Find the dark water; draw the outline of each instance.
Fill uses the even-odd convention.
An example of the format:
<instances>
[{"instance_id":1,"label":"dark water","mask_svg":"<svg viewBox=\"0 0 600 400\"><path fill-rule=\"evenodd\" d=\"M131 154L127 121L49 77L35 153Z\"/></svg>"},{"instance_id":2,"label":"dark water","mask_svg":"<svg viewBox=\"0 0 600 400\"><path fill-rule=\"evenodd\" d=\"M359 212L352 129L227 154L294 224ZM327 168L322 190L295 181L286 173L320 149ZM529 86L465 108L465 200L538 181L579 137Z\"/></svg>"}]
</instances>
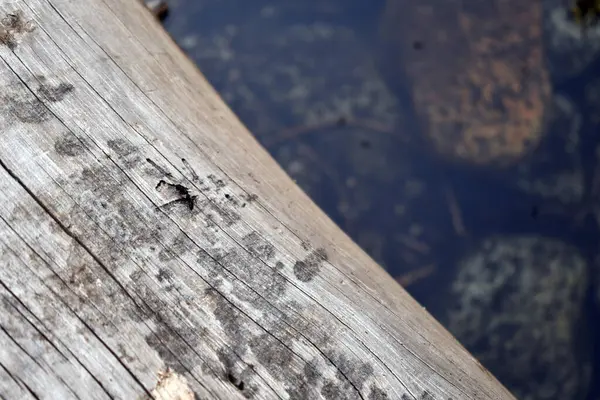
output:
<instances>
[{"instance_id":1,"label":"dark water","mask_svg":"<svg viewBox=\"0 0 600 400\"><path fill-rule=\"evenodd\" d=\"M332 0L273 1L209 0L172 0L165 26L234 111L290 175L337 224L406 287L408 291L459 338L505 385L522 398L600 399L600 385L592 383L600 372L600 353L595 345L598 328L597 286L598 218L584 210L600 210L600 187L593 187L598 161L599 102L590 101L590 84L598 80L600 60L589 62L579 71L561 79L552 76L553 98L566 107L548 108L557 119L543 127L545 133L536 148L511 166L475 165L439 156L422 133L403 69L381 44L380 23L386 1ZM480 313L487 315L463 330L454 327ZM510 368L506 369L508 348L497 347L492 337L511 344ZM581 180L579 186L557 179L565 171ZM540 178L559 191L557 196L539 188ZM471 289L489 287L489 297L473 297ZM416 41L414 51L427 51L428 41ZM567 324L569 334L560 336L551 333ZM531 316L533 327L522 321L521 314ZM408 279L414 271L425 271L419 279ZM492 286L502 276L508 276L503 284ZM571 186L582 189L568 196ZM529 299L548 298L543 304ZM567 152L573 138L577 145Z\"/></svg>"}]
</instances>

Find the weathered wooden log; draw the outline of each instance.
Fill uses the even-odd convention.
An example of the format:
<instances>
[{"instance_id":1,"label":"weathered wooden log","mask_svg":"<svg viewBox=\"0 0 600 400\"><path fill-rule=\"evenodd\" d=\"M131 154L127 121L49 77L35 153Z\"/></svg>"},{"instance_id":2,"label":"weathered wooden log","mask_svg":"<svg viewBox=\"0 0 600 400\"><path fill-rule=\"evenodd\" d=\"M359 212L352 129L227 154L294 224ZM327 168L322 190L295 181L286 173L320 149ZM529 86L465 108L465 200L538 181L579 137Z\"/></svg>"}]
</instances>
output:
<instances>
[{"instance_id":1,"label":"weathered wooden log","mask_svg":"<svg viewBox=\"0 0 600 400\"><path fill-rule=\"evenodd\" d=\"M188 399L283 398L298 399L507 399L514 398L457 341L335 225L291 180L249 133L138 0L0 0L0 70L0 397L4 399L137 398Z\"/></svg>"}]
</instances>

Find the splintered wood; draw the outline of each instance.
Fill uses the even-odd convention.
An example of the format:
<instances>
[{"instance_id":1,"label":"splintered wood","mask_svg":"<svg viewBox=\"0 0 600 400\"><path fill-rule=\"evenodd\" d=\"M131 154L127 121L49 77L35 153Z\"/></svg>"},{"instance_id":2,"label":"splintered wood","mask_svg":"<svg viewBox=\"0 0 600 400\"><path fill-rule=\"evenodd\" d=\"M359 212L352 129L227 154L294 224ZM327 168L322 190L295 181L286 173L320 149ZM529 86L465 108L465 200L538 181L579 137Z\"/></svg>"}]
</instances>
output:
<instances>
[{"instance_id":1,"label":"splintered wood","mask_svg":"<svg viewBox=\"0 0 600 400\"><path fill-rule=\"evenodd\" d=\"M1 399L318 399L510 399L514 398L457 341L354 243L298 188L230 111L198 71L138 0L18 0L0 2L3 32L12 38L0 42L0 383ZM32 21L35 30L17 28L20 21Z\"/></svg>"},{"instance_id":2,"label":"splintered wood","mask_svg":"<svg viewBox=\"0 0 600 400\"><path fill-rule=\"evenodd\" d=\"M193 392L188 385L186 379L175 373L169 369L167 371L159 373L159 380L157 386L152 391L153 398L157 400L196 400Z\"/></svg>"}]
</instances>

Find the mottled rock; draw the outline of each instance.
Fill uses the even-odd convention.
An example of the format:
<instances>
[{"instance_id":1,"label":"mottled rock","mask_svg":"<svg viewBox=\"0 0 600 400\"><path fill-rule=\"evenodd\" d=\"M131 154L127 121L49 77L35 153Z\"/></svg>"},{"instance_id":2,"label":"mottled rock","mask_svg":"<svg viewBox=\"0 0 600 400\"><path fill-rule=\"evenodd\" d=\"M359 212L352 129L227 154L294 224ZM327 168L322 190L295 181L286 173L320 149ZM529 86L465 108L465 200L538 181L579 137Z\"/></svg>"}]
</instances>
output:
<instances>
[{"instance_id":1,"label":"mottled rock","mask_svg":"<svg viewBox=\"0 0 600 400\"><path fill-rule=\"evenodd\" d=\"M520 399L581 399L588 387L591 366L586 356L590 351L589 342L579 324L584 316L583 305L588 282L587 263L575 248L555 239L530 236L495 237L484 240L480 247L460 262L457 275L451 287L454 303L445 316L447 327L484 365Z\"/></svg>"},{"instance_id":2,"label":"mottled rock","mask_svg":"<svg viewBox=\"0 0 600 400\"><path fill-rule=\"evenodd\" d=\"M451 160L477 164L507 164L517 161L537 146L542 137L545 108L551 93L548 73L544 63L542 28L542 7L540 2L525 2L518 0L478 1L427 0L416 2L403 2L389 0L382 20L383 40L391 65L404 72L408 80L416 114L422 131L437 152Z\"/></svg>"}]
</instances>

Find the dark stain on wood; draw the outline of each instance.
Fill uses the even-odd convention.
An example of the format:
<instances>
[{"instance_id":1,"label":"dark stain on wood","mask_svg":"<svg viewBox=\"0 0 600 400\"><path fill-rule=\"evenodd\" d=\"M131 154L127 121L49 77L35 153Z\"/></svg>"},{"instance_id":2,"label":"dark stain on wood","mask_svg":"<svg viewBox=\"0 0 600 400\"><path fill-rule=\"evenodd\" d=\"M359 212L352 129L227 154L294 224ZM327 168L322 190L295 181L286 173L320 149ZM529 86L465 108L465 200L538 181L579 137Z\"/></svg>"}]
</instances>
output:
<instances>
[{"instance_id":1,"label":"dark stain on wood","mask_svg":"<svg viewBox=\"0 0 600 400\"><path fill-rule=\"evenodd\" d=\"M207 176L207 178L215 187L217 192L221 189L225 187L226 185L223 180L216 177L215 175L211 174Z\"/></svg>"},{"instance_id":2,"label":"dark stain on wood","mask_svg":"<svg viewBox=\"0 0 600 400\"><path fill-rule=\"evenodd\" d=\"M229 227L241 220L240 215L231 207L223 207L218 204L206 198L199 201L199 207L202 211L206 218L217 223L219 218L224 225L225 227Z\"/></svg>"},{"instance_id":3,"label":"dark stain on wood","mask_svg":"<svg viewBox=\"0 0 600 400\"><path fill-rule=\"evenodd\" d=\"M161 282L170 281L172 277L172 272L164 268L160 268L158 274L156 274L156 277L160 283Z\"/></svg>"},{"instance_id":4,"label":"dark stain on wood","mask_svg":"<svg viewBox=\"0 0 600 400\"><path fill-rule=\"evenodd\" d=\"M78 265L76 264L69 264L68 282L71 289L84 295L96 304L99 296L105 295L102 291L98 289L97 284L99 278L87 265L83 264ZM73 259L72 255L75 251L71 249L69 260ZM81 262L79 258L76 259Z\"/></svg>"},{"instance_id":5,"label":"dark stain on wood","mask_svg":"<svg viewBox=\"0 0 600 400\"><path fill-rule=\"evenodd\" d=\"M103 271L96 268L92 268L94 261L81 246L73 241L67 260L67 266L65 273L69 285L73 291L77 293L80 298L87 298L93 303L99 305L106 302L106 294L102 288L97 285L97 281L108 278ZM117 292L114 296L118 296Z\"/></svg>"},{"instance_id":6,"label":"dark stain on wood","mask_svg":"<svg viewBox=\"0 0 600 400\"><path fill-rule=\"evenodd\" d=\"M84 218L90 219L102 227L104 237L109 236L113 239L107 247L114 246L114 259L99 255L111 272L120 268L127 254L131 254L141 247L169 248L172 252L157 256L164 264L192 249L199 254L198 263L209 272L198 281L205 280L211 288L205 291L213 306L211 311L231 343L237 343L233 351L240 360L250 349L273 376L279 376L282 382L289 383L286 389L292 398L315 398L316 386L319 378L317 373L306 373L307 368L316 368L316 364L302 369L304 365L289 367L292 362L296 364L306 362L293 352L294 337L304 335L323 351L319 337L329 330L320 325L308 331L299 330L300 322L285 318L284 313L271 304L286 301L282 298L290 284L278 271L284 266L279 260L274 269L264 261L275 259L276 249L255 231L241 238L240 246L232 241L231 248L223 244L216 248L201 250L184 234L167 237L165 228L152 219L136 213L131 198L123 193L130 184L122 173L112 174L98 167L84 169L79 177L74 178L69 186L84 190L85 195L74 195L85 210ZM235 379L235 386L247 397L253 393L252 375L245 375L243 370L251 370L249 365L236 369L231 367L222 371L196 349L206 346L206 330L201 319L195 315L186 317L186 310L195 306L172 307L162 295L167 288L156 291L150 290L149 285L176 279L169 268L161 265L150 272L150 263L134 278L135 282L126 287L155 315L151 325L154 333L145 338L148 345L155 349L167 365L176 371L189 376L196 366L206 366L228 383L230 373ZM373 368L368 364L345 357L329 354L329 358L339 371L338 381L332 380L325 391L331 399L353 398L373 373ZM328 256L323 248L309 254L303 261L310 270L301 272L312 279ZM255 321L242 312L248 306L239 299L250 299L251 307L274 318ZM198 208L217 219L221 215L212 207L222 208L205 198ZM217 291L219 278L236 284L226 298ZM186 304L186 298L173 290L168 297L178 296L179 305ZM172 184L164 183L176 195L185 194ZM127 301L136 306L128 299L114 302L119 305ZM110 300L105 294L103 305ZM295 311L301 311L302 305L298 305ZM130 312L139 314L133 306ZM111 309L108 304L101 309ZM105 202L105 209L99 206Z\"/></svg>"},{"instance_id":7,"label":"dark stain on wood","mask_svg":"<svg viewBox=\"0 0 600 400\"><path fill-rule=\"evenodd\" d=\"M234 385L238 390L243 391L244 389L244 381L240 379L235 377L230 371L228 374L227 372L227 377L228 381Z\"/></svg>"},{"instance_id":8,"label":"dark stain on wood","mask_svg":"<svg viewBox=\"0 0 600 400\"><path fill-rule=\"evenodd\" d=\"M14 12L6 14L4 18L0 21L0 44L7 46L10 49L14 51L17 47L17 35L36 30L33 21L29 20L30 21L25 20L23 12L20 9Z\"/></svg>"},{"instance_id":9,"label":"dark stain on wood","mask_svg":"<svg viewBox=\"0 0 600 400\"><path fill-rule=\"evenodd\" d=\"M207 279L212 286L217 289L221 288L224 279L230 281L234 279L234 277L220 266L215 259L204 250L200 250L196 254L197 258L196 262L201 265L207 270L208 275Z\"/></svg>"},{"instance_id":10,"label":"dark stain on wood","mask_svg":"<svg viewBox=\"0 0 600 400\"><path fill-rule=\"evenodd\" d=\"M79 139L72 135L68 134L56 140L54 144L54 149L57 154L62 156L75 157L82 155L85 151L85 148L82 144Z\"/></svg>"},{"instance_id":11,"label":"dark stain on wood","mask_svg":"<svg viewBox=\"0 0 600 400\"><path fill-rule=\"evenodd\" d=\"M253 367L251 364L245 365L241 359L233 350L226 348L217 349L217 355L222 364L222 367L224 371L224 380L235 386L237 390L243 392L244 397L250 399L254 398L258 390L249 382L254 374Z\"/></svg>"},{"instance_id":12,"label":"dark stain on wood","mask_svg":"<svg viewBox=\"0 0 600 400\"><path fill-rule=\"evenodd\" d=\"M307 375L296 372L296 369L291 367L292 360L297 363L302 361L290 349L286 344L282 341L267 333L257 334L252 334L248 323L252 320L247 319L230 303L214 290L208 290L207 294L213 299L215 305L214 314L230 342L237 345L235 351L222 351L220 357L226 374L231 374L239 383L239 367L237 370L235 359L241 362L241 358L250 349L262 366L267 369L272 376L286 383L286 391L290 394L290 398L296 399L315 398L309 395L315 391L310 389L315 385L318 374L312 371Z\"/></svg>"},{"instance_id":13,"label":"dark stain on wood","mask_svg":"<svg viewBox=\"0 0 600 400\"><path fill-rule=\"evenodd\" d=\"M297 400L317 398L317 390L315 384L311 384L305 377L295 373L292 382L286 389L291 399Z\"/></svg>"},{"instance_id":14,"label":"dark stain on wood","mask_svg":"<svg viewBox=\"0 0 600 400\"><path fill-rule=\"evenodd\" d=\"M167 241L167 246L163 248L159 251L158 257L161 262L166 262L177 258L182 256L190 251L190 249L195 247L194 243L189 239L185 233L180 232L174 239Z\"/></svg>"},{"instance_id":15,"label":"dark stain on wood","mask_svg":"<svg viewBox=\"0 0 600 400\"><path fill-rule=\"evenodd\" d=\"M434 396L433 396L427 391L423 391L423 392L419 398L421 400L434 400Z\"/></svg>"},{"instance_id":16,"label":"dark stain on wood","mask_svg":"<svg viewBox=\"0 0 600 400\"><path fill-rule=\"evenodd\" d=\"M0 28L0 44L7 46L10 49L14 51L15 50L17 46L17 42L14 34L10 31L6 29L2 28L1 30Z\"/></svg>"},{"instance_id":17,"label":"dark stain on wood","mask_svg":"<svg viewBox=\"0 0 600 400\"><path fill-rule=\"evenodd\" d=\"M146 336L145 340L148 345L157 352L159 356L166 366L182 376L188 372L186 366L186 355L192 353L178 337L169 332L166 328L162 327L156 333ZM194 357L190 357L192 364L194 366L197 361Z\"/></svg>"},{"instance_id":18,"label":"dark stain on wood","mask_svg":"<svg viewBox=\"0 0 600 400\"><path fill-rule=\"evenodd\" d=\"M264 335L255 336L250 342L250 347L255 356L268 371L275 377L283 382L286 382L286 390L291 399L305 399L316 398L316 385L318 381L318 375L315 362L311 361L304 364L303 373L298 372L292 365L293 360L296 356L284 341L280 341L272 336L264 334Z\"/></svg>"},{"instance_id":19,"label":"dark stain on wood","mask_svg":"<svg viewBox=\"0 0 600 400\"><path fill-rule=\"evenodd\" d=\"M285 378L290 367L294 354L289 348L283 345L283 343L272 336L267 334L263 334L261 335L255 336L249 341L249 345L257 360L275 376L280 379Z\"/></svg>"},{"instance_id":20,"label":"dark stain on wood","mask_svg":"<svg viewBox=\"0 0 600 400\"><path fill-rule=\"evenodd\" d=\"M248 171L247 176L250 177L256 184L260 184L260 181L255 177L253 173L249 172Z\"/></svg>"},{"instance_id":21,"label":"dark stain on wood","mask_svg":"<svg viewBox=\"0 0 600 400\"><path fill-rule=\"evenodd\" d=\"M240 357L230 349L226 347L221 348L217 349L216 354L222 365L225 371L226 376L230 374L235 375L236 373L236 364Z\"/></svg>"},{"instance_id":22,"label":"dark stain on wood","mask_svg":"<svg viewBox=\"0 0 600 400\"><path fill-rule=\"evenodd\" d=\"M270 260L274 257L275 253L275 247L269 242L261 237L257 231L253 231L242 238L242 245L246 247L251 254L261 259L266 260Z\"/></svg>"},{"instance_id":23,"label":"dark stain on wood","mask_svg":"<svg viewBox=\"0 0 600 400\"><path fill-rule=\"evenodd\" d=\"M118 155L119 159L123 162L125 169L132 169L139 165L141 161L141 156L140 156L138 148L125 139L120 138L116 139L112 139L107 141L107 146Z\"/></svg>"},{"instance_id":24,"label":"dark stain on wood","mask_svg":"<svg viewBox=\"0 0 600 400\"><path fill-rule=\"evenodd\" d=\"M3 351L7 354L15 354L10 347L16 346L26 353L32 354L25 349L35 343L36 345L43 346L45 355L51 355L55 357L55 365L60 364L64 365L70 362L64 351L64 347L59 343L54 343L53 333L49 331L44 322L45 315L40 317L36 315L29 309L27 304L18 297L5 286L5 281L0 281L0 314L3 321L3 333L11 338L12 346L3 341ZM35 354L35 363L38 364L38 359L43 364L42 357ZM10 324L5 323L10 320Z\"/></svg>"},{"instance_id":25,"label":"dark stain on wood","mask_svg":"<svg viewBox=\"0 0 600 400\"><path fill-rule=\"evenodd\" d=\"M235 207L239 206L239 203L237 199L230 194L229 193L225 193L224 196L228 203Z\"/></svg>"},{"instance_id":26,"label":"dark stain on wood","mask_svg":"<svg viewBox=\"0 0 600 400\"><path fill-rule=\"evenodd\" d=\"M146 343L157 352L164 364L179 374L194 377L189 382L193 387L198 385L197 374L190 372L200 365L203 374L215 376L219 375L211 364L211 359L198 351L206 343L209 332L196 317L184 311L191 305L181 298L178 303L183 306L175 309L167 306L162 298L149 290L143 289L143 283L137 283L136 288L142 288L141 293L145 301L154 312L151 324L153 332L145 337Z\"/></svg>"},{"instance_id":27,"label":"dark stain on wood","mask_svg":"<svg viewBox=\"0 0 600 400\"><path fill-rule=\"evenodd\" d=\"M339 376L337 377L341 380L344 380L350 382L356 391L360 391L363 387L366 381L372 377L374 373L374 369L370 364L357 360L352 361L343 354L331 354L330 359L338 369Z\"/></svg>"},{"instance_id":28,"label":"dark stain on wood","mask_svg":"<svg viewBox=\"0 0 600 400\"><path fill-rule=\"evenodd\" d=\"M113 204L117 201L123 201L121 195L123 190L122 181L109 173L106 169L101 166L95 166L93 167L86 167L82 169L79 179L75 180L76 185L80 185L81 187L92 191L96 196L96 198L102 198Z\"/></svg>"},{"instance_id":29,"label":"dark stain on wood","mask_svg":"<svg viewBox=\"0 0 600 400\"><path fill-rule=\"evenodd\" d=\"M371 390L368 399L371 400L389 400L389 397L387 393L380 388L374 384L372 385L371 386Z\"/></svg>"},{"instance_id":30,"label":"dark stain on wood","mask_svg":"<svg viewBox=\"0 0 600 400\"><path fill-rule=\"evenodd\" d=\"M320 376L318 366L314 360L307 363L306 364L303 369L304 376L307 382L308 383L313 386L316 385Z\"/></svg>"},{"instance_id":31,"label":"dark stain on wood","mask_svg":"<svg viewBox=\"0 0 600 400\"><path fill-rule=\"evenodd\" d=\"M6 94L3 99L5 104L7 104L9 112L20 121L24 123L37 124L41 123L49 119L51 115L45 105L32 94L32 93L25 90L20 90L10 94Z\"/></svg>"},{"instance_id":32,"label":"dark stain on wood","mask_svg":"<svg viewBox=\"0 0 600 400\"><path fill-rule=\"evenodd\" d=\"M72 290L80 299L72 304L79 304L78 309L87 308L86 315L95 315L97 311L89 312L90 309L95 310L99 309L106 310L110 315L100 317L98 323L103 326L107 326L109 322L105 318L110 319L111 323L116 325L130 320L141 323L150 317L151 311L141 303L135 303L122 286L118 285L104 269L95 265L94 261L81 246L74 244L70 251L67 261L67 267L63 274ZM98 282L103 282L99 286Z\"/></svg>"},{"instance_id":33,"label":"dark stain on wood","mask_svg":"<svg viewBox=\"0 0 600 400\"><path fill-rule=\"evenodd\" d=\"M215 305L213 313L227 337L231 339L231 343L236 343L241 350L242 355L246 351L248 339L251 335L246 323L242 319L240 312L224 297L217 291L211 288L206 290L205 294Z\"/></svg>"},{"instance_id":34,"label":"dark stain on wood","mask_svg":"<svg viewBox=\"0 0 600 400\"><path fill-rule=\"evenodd\" d=\"M78 266L80 267L71 268L71 271L66 282L70 285L74 287L79 285L81 283L85 285L90 283L89 279L85 279L85 276L89 276L90 275L86 273L86 269L85 266Z\"/></svg>"},{"instance_id":35,"label":"dark stain on wood","mask_svg":"<svg viewBox=\"0 0 600 400\"><path fill-rule=\"evenodd\" d=\"M74 86L70 84L66 83L61 83L54 86L46 84L40 84L37 90L38 95L42 96L47 100L51 102L58 102L62 101L67 94L74 90Z\"/></svg>"},{"instance_id":36,"label":"dark stain on wood","mask_svg":"<svg viewBox=\"0 0 600 400\"><path fill-rule=\"evenodd\" d=\"M198 177L197 182L199 186L199 190L202 192L206 192L206 193L210 192L211 188L205 183L205 181L199 178Z\"/></svg>"},{"instance_id":37,"label":"dark stain on wood","mask_svg":"<svg viewBox=\"0 0 600 400\"><path fill-rule=\"evenodd\" d=\"M217 320L231 343L236 343L238 347L235 353L241 358L250 349L262 366L267 369L272 376L287 383L286 390L292 399L315 398L316 386L319 378L318 367L315 360L305 364L301 373L294 365L303 361L292 350L291 344L298 333L292 326L283 325L279 328L274 326L266 326L270 333L255 334L251 328L252 320L246 318L237 308L214 289L210 289L206 291L215 306L213 312ZM331 380L325 383L321 394L328 399L360 398L359 390L373 374L373 368L370 364L359 361L351 362L348 357L331 352L331 356L327 358L333 366L337 368L337 375L338 381ZM224 363L225 373L231 373L235 378L240 379L231 365ZM268 305L262 304L255 307L264 311L268 310ZM239 288L234 287L232 291L239 297ZM252 287L262 287L257 284L252 284Z\"/></svg>"},{"instance_id":38,"label":"dark stain on wood","mask_svg":"<svg viewBox=\"0 0 600 400\"><path fill-rule=\"evenodd\" d=\"M249 203L251 203L257 200L258 200L258 196L255 194L251 194L253 193L246 195L245 200Z\"/></svg>"},{"instance_id":39,"label":"dark stain on wood","mask_svg":"<svg viewBox=\"0 0 600 400\"><path fill-rule=\"evenodd\" d=\"M137 359L128 352L124 344L120 342L117 346L117 350L116 353L119 357L119 358L124 360L126 363L130 364L135 363Z\"/></svg>"},{"instance_id":40,"label":"dark stain on wood","mask_svg":"<svg viewBox=\"0 0 600 400\"><path fill-rule=\"evenodd\" d=\"M357 393L352 393L350 390L350 385L346 382L336 382L329 379L323 386L321 390L321 394L326 400L358 399L360 398Z\"/></svg>"},{"instance_id":41,"label":"dark stain on wood","mask_svg":"<svg viewBox=\"0 0 600 400\"><path fill-rule=\"evenodd\" d=\"M238 279L257 290L259 295L270 301L278 301L281 297L285 295L288 283L286 278L260 260L244 252L236 250L232 250L227 252L219 261L222 266L236 275Z\"/></svg>"},{"instance_id":42,"label":"dark stain on wood","mask_svg":"<svg viewBox=\"0 0 600 400\"><path fill-rule=\"evenodd\" d=\"M327 261L328 258L325 250L321 248L312 252L303 260L296 262L293 269L295 275L297 279L303 282L308 282L312 280L319 272L323 261Z\"/></svg>"},{"instance_id":43,"label":"dark stain on wood","mask_svg":"<svg viewBox=\"0 0 600 400\"><path fill-rule=\"evenodd\" d=\"M29 87L20 82L16 82L12 85L8 85L2 97L2 102L7 107L9 114L17 118L20 122L34 124L38 124L48 120L52 115L46 106ZM46 91L38 95L43 98L47 98L49 102L57 101L59 96L61 100L70 90L64 89L70 85L62 83L56 86L43 84L39 87ZM45 92L49 96L44 96Z\"/></svg>"},{"instance_id":44,"label":"dark stain on wood","mask_svg":"<svg viewBox=\"0 0 600 400\"><path fill-rule=\"evenodd\" d=\"M162 236L161 226L152 228L154 224L150 218L137 211L129 195L122 195L128 182L122 174L115 175L108 173L106 169L98 166L90 168L84 168L78 178L68 178L70 182L61 184L74 187L78 203L81 204L83 214L76 225L88 228L80 234L84 236L96 235L100 237L107 235L111 238L110 245L103 249L107 257L111 257L114 251L115 260L108 265L118 269L118 260L124 258L121 252L127 249L127 254L152 246L161 246ZM95 223L90 223L90 217ZM104 203L107 207L100 207Z\"/></svg>"}]
</instances>

